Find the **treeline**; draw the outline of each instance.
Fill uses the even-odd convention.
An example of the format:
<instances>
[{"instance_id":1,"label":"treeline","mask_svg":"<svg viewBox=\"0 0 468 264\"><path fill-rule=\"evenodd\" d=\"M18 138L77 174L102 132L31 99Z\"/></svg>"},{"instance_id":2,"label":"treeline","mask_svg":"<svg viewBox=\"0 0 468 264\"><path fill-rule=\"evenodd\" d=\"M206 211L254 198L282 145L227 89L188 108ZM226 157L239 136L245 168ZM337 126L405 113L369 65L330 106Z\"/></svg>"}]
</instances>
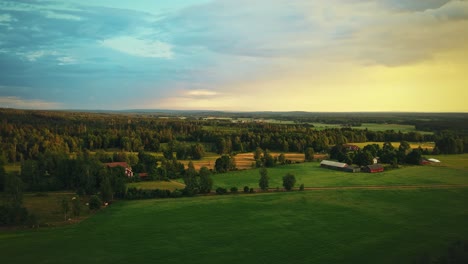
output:
<instances>
[{"instance_id":1,"label":"treeline","mask_svg":"<svg viewBox=\"0 0 468 264\"><path fill-rule=\"evenodd\" d=\"M432 154L433 151L419 148L413 150L407 141L402 141L397 149L394 147L391 142L385 142L381 148L379 144L372 144L366 145L363 149L355 150L351 150L346 146L339 144L332 147L330 151L330 158L349 164L349 165L354 164L361 166L370 165L374 163L374 158L379 156L379 162L396 166L399 164L410 164L417 165L421 164L424 155Z\"/></svg>"},{"instance_id":2,"label":"treeline","mask_svg":"<svg viewBox=\"0 0 468 264\"><path fill-rule=\"evenodd\" d=\"M7 158L8 162L20 162L26 160L38 160L39 156L47 151L63 153L75 153L85 150L91 151L113 149L136 152L140 151L163 152L168 160L175 152L178 159L200 159L208 152L215 152L219 154L229 154L235 152L253 152L257 147L282 152L304 152L307 147L312 147L315 152L328 152L330 146L352 142L383 141L403 141L418 142L435 141L437 136L415 132L405 133L397 131L383 131L354 130L346 127L319 131L307 124L296 124L292 125L255 123L235 124L228 122L170 119L156 118L149 116L58 112L7 110L3 109L0 113L0 146ZM468 141L463 137L464 142Z\"/></svg>"}]
</instances>

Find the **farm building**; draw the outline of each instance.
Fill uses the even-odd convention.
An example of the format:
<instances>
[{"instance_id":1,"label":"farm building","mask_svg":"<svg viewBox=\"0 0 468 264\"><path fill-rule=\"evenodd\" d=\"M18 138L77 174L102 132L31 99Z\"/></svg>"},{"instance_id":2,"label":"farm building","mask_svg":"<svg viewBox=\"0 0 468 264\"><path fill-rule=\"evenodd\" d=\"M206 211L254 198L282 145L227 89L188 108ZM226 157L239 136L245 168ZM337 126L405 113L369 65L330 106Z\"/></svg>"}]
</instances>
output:
<instances>
[{"instance_id":1,"label":"farm building","mask_svg":"<svg viewBox=\"0 0 468 264\"><path fill-rule=\"evenodd\" d=\"M360 167L356 166L349 166L345 167L344 171L349 172L356 173L354 172L359 172L361 171Z\"/></svg>"},{"instance_id":2,"label":"farm building","mask_svg":"<svg viewBox=\"0 0 468 264\"><path fill-rule=\"evenodd\" d=\"M104 163L105 166L110 168L119 167L123 167L125 170L125 174L127 177L131 177L135 176L133 174L132 168L125 162L114 162L110 163Z\"/></svg>"},{"instance_id":3,"label":"farm building","mask_svg":"<svg viewBox=\"0 0 468 264\"><path fill-rule=\"evenodd\" d=\"M440 160L432 158L431 158L427 160L434 163L440 163Z\"/></svg>"},{"instance_id":4,"label":"farm building","mask_svg":"<svg viewBox=\"0 0 468 264\"><path fill-rule=\"evenodd\" d=\"M428 160L424 159L419 163L422 165L426 165L432 163Z\"/></svg>"},{"instance_id":5,"label":"farm building","mask_svg":"<svg viewBox=\"0 0 468 264\"><path fill-rule=\"evenodd\" d=\"M142 180L149 180L149 174L147 173L138 173L138 177Z\"/></svg>"},{"instance_id":6,"label":"farm building","mask_svg":"<svg viewBox=\"0 0 468 264\"><path fill-rule=\"evenodd\" d=\"M360 167L350 166L348 164L334 161L324 160L320 163L321 167L331 169L349 172L358 172L360 171Z\"/></svg>"},{"instance_id":7,"label":"farm building","mask_svg":"<svg viewBox=\"0 0 468 264\"><path fill-rule=\"evenodd\" d=\"M374 165L369 165L364 167L363 170L364 172L373 173L383 172L384 171L384 167L380 164L372 164Z\"/></svg>"}]
</instances>

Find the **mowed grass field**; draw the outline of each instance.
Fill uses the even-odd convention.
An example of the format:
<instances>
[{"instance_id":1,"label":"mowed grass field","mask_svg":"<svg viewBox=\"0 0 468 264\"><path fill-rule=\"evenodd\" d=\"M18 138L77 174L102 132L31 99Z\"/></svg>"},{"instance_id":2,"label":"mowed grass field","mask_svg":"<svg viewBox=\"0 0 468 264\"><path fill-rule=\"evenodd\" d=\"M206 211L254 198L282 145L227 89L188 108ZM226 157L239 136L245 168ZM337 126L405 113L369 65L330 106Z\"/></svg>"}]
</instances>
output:
<instances>
[{"instance_id":1,"label":"mowed grass field","mask_svg":"<svg viewBox=\"0 0 468 264\"><path fill-rule=\"evenodd\" d=\"M78 224L59 228L9 232L0 233L0 250L3 263L206 263L409 263L426 253L436 256L443 253L449 244L457 240L468 238L468 188L445 190L336 190L240 195L214 196L190 198L119 202Z\"/></svg>"},{"instance_id":2,"label":"mowed grass field","mask_svg":"<svg viewBox=\"0 0 468 264\"><path fill-rule=\"evenodd\" d=\"M468 184L468 154L461 155L446 155L434 156L442 161L440 164L427 165L423 166L406 166L399 169L391 170L376 174L362 173L351 173L332 170L321 168L319 162L313 162L281 166L267 169L270 177L269 187L274 188L278 187L282 188L282 177L288 173L295 175L296 179L296 187L303 183L307 187L325 187L348 186L389 185L416 185L451 184ZM213 175L215 188L220 187L228 188L233 187L243 188L245 186L258 188L258 181L260 177L258 168L244 171L236 171L223 174L217 174Z\"/></svg>"}]
</instances>

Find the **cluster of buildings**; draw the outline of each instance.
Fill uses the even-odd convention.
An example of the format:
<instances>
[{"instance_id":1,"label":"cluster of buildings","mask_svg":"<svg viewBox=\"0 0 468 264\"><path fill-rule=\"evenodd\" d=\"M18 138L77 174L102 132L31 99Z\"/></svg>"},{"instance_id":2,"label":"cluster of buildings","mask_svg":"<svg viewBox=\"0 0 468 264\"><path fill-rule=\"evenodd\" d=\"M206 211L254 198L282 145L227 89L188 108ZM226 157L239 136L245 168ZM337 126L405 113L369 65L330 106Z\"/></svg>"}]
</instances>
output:
<instances>
[{"instance_id":1,"label":"cluster of buildings","mask_svg":"<svg viewBox=\"0 0 468 264\"><path fill-rule=\"evenodd\" d=\"M320 166L324 168L342 171L355 173L356 172L361 172L375 173L382 172L384 171L384 167L380 164L377 163L370 165L365 166L361 168L357 166L353 165L349 165L346 163L339 162L327 160L323 160L320 165Z\"/></svg>"},{"instance_id":2,"label":"cluster of buildings","mask_svg":"<svg viewBox=\"0 0 468 264\"><path fill-rule=\"evenodd\" d=\"M129 166L127 162L112 162L110 163L104 163L103 165L109 168L120 167L124 168L125 170L125 175L130 178L137 176L142 180L144 180L148 179L148 173L134 173L132 170L131 166Z\"/></svg>"}]
</instances>

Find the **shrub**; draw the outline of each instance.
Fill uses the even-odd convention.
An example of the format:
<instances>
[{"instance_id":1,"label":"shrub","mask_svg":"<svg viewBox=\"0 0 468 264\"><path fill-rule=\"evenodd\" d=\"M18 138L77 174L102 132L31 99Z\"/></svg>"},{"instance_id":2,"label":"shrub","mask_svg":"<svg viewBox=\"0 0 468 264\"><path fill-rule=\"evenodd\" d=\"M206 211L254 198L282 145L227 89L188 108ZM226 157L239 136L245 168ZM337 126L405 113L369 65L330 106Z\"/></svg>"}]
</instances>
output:
<instances>
[{"instance_id":1,"label":"shrub","mask_svg":"<svg viewBox=\"0 0 468 264\"><path fill-rule=\"evenodd\" d=\"M283 177L283 185L286 190L291 191L294 186L296 182L295 176L289 173Z\"/></svg>"},{"instance_id":2,"label":"shrub","mask_svg":"<svg viewBox=\"0 0 468 264\"><path fill-rule=\"evenodd\" d=\"M236 187L231 187L230 190L231 193L238 193L238 188Z\"/></svg>"},{"instance_id":3,"label":"shrub","mask_svg":"<svg viewBox=\"0 0 468 264\"><path fill-rule=\"evenodd\" d=\"M249 187L248 186L244 186L243 191L244 193L248 193L249 191Z\"/></svg>"},{"instance_id":4,"label":"shrub","mask_svg":"<svg viewBox=\"0 0 468 264\"><path fill-rule=\"evenodd\" d=\"M219 195L222 195L227 193L227 189L225 188L219 187L216 189L216 193Z\"/></svg>"},{"instance_id":5,"label":"shrub","mask_svg":"<svg viewBox=\"0 0 468 264\"><path fill-rule=\"evenodd\" d=\"M249 193L255 193L255 192L254 188L250 188Z\"/></svg>"},{"instance_id":6,"label":"shrub","mask_svg":"<svg viewBox=\"0 0 468 264\"><path fill-rule=\"evenodd\" d=\"M178 190L174 190L171 194L171 197L174 198L179 198L183 196L183 193L182 192Z\"/></svg>"},{"instance_id":7,"label":"shrub","mask_svg":"<svg viewBox=\"0 0 468 264\"><path fill-rule=\"evenodd\" d=\"M301 184L299 189L300 191L304 191L304 184Z\"/></svg>"},{"instance_id":8,"label":"shrub","mask_svg":"<svg viewBox=\"0 0 468 264\"><path fill-rule=\"evenodd\" d=\"M74 217L79 217L81 213L81 205L79 197L73 197L72 200L72 207L71 209L73 218Z\"/></svg>"},{"instance_id":9,"label":"shrub","mask_svg":"<svg viewBox=\"0 0 468 264\"><path fill-rule=\"evenodd\" d=\"M33 215L28 212L26 208L22 207L1 206L0 204L0 226L23 225L25 224L29 226L33 226L37 225L37 218Z\"/></svg>"},{"instance_id":10,"label":"shrub","mask_svg":"<svg viewBox=\"0 0 468 264\"><path fill-rule=\"evenodd\" d=\"M89 209L92 210L99 210L101 208L102 202L100 198L96 195L92 195L90 198L89 203Z\"/></svg>"}]
</instances>

